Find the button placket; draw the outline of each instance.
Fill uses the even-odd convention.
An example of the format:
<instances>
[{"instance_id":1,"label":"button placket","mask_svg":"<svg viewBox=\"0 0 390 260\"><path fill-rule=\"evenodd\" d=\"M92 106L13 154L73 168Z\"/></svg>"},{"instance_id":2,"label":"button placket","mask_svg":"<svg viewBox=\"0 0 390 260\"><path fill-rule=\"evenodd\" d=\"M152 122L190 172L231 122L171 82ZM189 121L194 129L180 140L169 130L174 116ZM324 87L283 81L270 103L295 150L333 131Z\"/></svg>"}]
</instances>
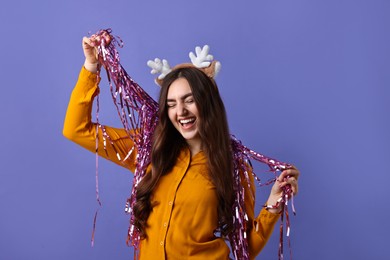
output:
<instances>
[{"instance_id":1,"label":"button placket","mask_svg":"<svg viewBox=\"0 0 390 260\"><path fill-rule=\"evenodd\" d=\"M162 239L164 239L160 241L160 246L164 246L164 250L166 250L165 248L165 244L167 236L169 223L170 223L172 215L173 207L176 195L181 182L185 175L190 165L191 160L189 154L190 156L189 149L186 153L185 159L178 165L181 168L177 175L175 176L175 180L172 184L172 191L171 188L168 192L169 196L168 201L168 205L165 211L166 215L164 214L163 233Z\"/></svg>"}]
</instances>

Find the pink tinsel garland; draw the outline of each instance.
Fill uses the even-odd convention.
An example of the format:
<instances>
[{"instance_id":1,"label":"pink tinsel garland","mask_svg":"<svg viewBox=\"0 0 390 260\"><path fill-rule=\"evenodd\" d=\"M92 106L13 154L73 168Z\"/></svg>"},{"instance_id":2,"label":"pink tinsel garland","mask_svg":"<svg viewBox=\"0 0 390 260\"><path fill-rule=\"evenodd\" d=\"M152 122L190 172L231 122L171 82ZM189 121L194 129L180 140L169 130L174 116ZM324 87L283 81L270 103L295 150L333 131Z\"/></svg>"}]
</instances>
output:
<instances>
[{"instance_id":1,"label":"pink tinsel garland","mask_svg":"<svg viewBox=\"0 0 390 260\"><path fill-rule=\"evenodd\" d=\"M127 244L134 246L135 252L139 250L140 237L139 232L134 225L134 216L132 210L134 204L136 200L136 191L139 183L145 175L147 167L151 161L152 136L158 121L158 103L145 92L126 72L120 63L119 54L115 46L116 45L123 47L122 41L117 37L111 35L111 29L101 30L95 34L100 36L104 33L110 34L111 38L110 43L106 43L103 36L100 44L97 48L99 60L107 72L110 88L113 100L118 112L119 117L128 135L134 142L137 149L137 164L135 172L131 194L126 203L126 212L130 214L130 223ZM240 173L244 175L249 189L251 184L249 174L252 174L256 181L261 185L267 185L273 183L276 179L276 173L290 167L290 165L267 157L248 148L233 136L231 136L234 165L234 181L235 201L233 207L234 216L233 221L234 231L230 233L228 237L235 259L249 259L248 247L246 229L248 217L245 209L244 198L245 187L241 183ZM286 221L287 235L289 237L290 224L287 203L292 196L291 186L286 186L283 191L283 195L278 202L278 204L270 207L277 207L280 203L282 208L282 213L280 229L279 259L283 259L283 228L284 216ZM275 173L275 178L265 184L261 184L260 180L252 170L251 159L265 164L269 166L271 172ZM98 123L98 127L102 130L105 146L112 143L110 137L106 132L104 126ZM98 184L96 187L97 199L101 206L98 191ZM132 149L125 158L118 158L125 161L133 151ZM95 229L96 216L95 214L94 229ZM290 248L290 258L291 256L291 246ZM294 215L295 211L293 207Z\"/></svg>"}]
</instances>

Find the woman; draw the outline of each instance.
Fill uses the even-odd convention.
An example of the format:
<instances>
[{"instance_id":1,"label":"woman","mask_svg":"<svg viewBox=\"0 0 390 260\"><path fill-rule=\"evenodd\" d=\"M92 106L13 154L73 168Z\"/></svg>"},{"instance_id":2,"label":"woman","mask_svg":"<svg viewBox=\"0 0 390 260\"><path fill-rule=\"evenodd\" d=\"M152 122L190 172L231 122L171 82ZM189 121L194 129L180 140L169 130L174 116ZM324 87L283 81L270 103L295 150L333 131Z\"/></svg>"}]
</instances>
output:
<instances>
[{"instance_id":1,"label":"woman","mask_svg":"<svg viewBox=\"0 0 390 260\"><path fill-rule=\"evenodd\" d=\"M138 186L135 203L133 209L135 219L134 224L141 237L139 259L229 259L229 248L224 239L233 231L233 219L232 206L235 200L233 186L233 164L231 143L225 110L215 82L198 68L184 66L173 70L162 80L159 102L159 121L153 136L151 160L147 173ZM98 92L98 78L96 74L100 63L95 54L95 47L101 41L100 37L83 37L83 48L86 59L68 106L63 132L66 137L95 153L96 125L91 122L91 112L93 99ZM271 234L280 214L280 208L264 208L256 218L254 212L254 186L252 178L250 188L245 184L245 210L248 216L246 227L249 257L253 258L261 251ZM98 150L100 155L134 172L136 165L136 151L128 156L134 145L124 129L105 127L106 134L110 136L114 146L107 146L106 150ZM299 171L293 167L282 172L273 186L266 205L276 205L283 192L282 188L290 184L293 194L297 193ZM99 142L103 140L101 130L98 130ZM106 41L110 41L109 36L105 35ZM119 159L127 156L126 160Z\"/></svg>"}]
</instances>

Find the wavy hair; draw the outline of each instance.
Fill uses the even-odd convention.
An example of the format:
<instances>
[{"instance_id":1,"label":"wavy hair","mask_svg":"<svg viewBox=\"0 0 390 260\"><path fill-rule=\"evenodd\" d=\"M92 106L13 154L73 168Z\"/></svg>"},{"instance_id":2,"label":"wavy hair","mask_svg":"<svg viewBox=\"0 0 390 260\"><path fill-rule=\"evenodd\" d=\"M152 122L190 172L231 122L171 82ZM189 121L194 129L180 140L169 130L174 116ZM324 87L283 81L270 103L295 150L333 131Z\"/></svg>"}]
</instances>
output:
<instances>
[{"instance_id":1,"label":"wavy hair","mask_svg":"<svg viewBox=\"0 0 390 260\"><path fill-rule=\"evenodd\" d=\"M161 87L159 99L159 121L153 136L153 143L151 155L151 170L147 173L138 186L136 196L136 202L133 208L135 219L135 225L140 231L141 238L145 238L147 235L145 231L147 220L153 207L151 200L151 195L157 183L162 175L169 173L173 167L180 152L187 145L186 141L175 128L168 117L167 104L167 96L170 85L178 78L185 78L190 85L193 97L198 110L200 119L198 125L199 132L202 142L202 149L208 160L208 166L209 178L215 186L218 200L218 212L219 230L223 236L227 236L233 227L232 220L233 218L232 211L234 199L233 180L233 165L230 136L229 131L225 108L216 84L214 80L210 78L203 72L198 69L191 67L175 69L165 77Z\"/></svg>"}]
</instances>

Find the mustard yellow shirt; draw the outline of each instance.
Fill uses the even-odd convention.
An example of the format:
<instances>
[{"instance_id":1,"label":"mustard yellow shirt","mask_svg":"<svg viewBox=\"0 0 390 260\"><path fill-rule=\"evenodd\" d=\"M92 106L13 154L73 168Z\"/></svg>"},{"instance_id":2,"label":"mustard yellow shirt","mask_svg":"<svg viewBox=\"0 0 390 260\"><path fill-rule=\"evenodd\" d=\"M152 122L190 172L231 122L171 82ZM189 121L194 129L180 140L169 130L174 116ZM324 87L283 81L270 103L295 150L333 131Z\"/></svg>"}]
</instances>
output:
<instances>
[{"instance_id":1,"label":"mustard yellow shirt","mask_svg":"<svg viewBox=\"0 0 390 260\"><path fill-rule=\"evenodd\" d=\"M218 226L217 206L218 202L215 187L208 178L207 159L202 151L191 157L189 149L183 149L180 154L173 169L167 174L162 176L152 194L152 201L153 209L147 221L148 225L146 229L147 238L141 241L140 248L140 259L229 259L229 248L223 238L215 236L214 232ZM95 152L96 140L96 124L92 123L91 116L93 99L98 92L98 76L82 67L78 81L71 95L64 123L63 134L68 138L90 151ZM279 218L279 214L272 214L263 208L256 219L254 213L254 198L250 195L251 191L247 189L245 193L245 205L249 219L248 232L248 241L251 258L255 257L265 245L272 233L274 227ZM107 152L103 150L102 131L98 129L99 139L99 155L134 172L136 163L136 150L124 161L118 159L116 151L121 159L125 158L134 145L123 129L110 127L106 127L107 132L113 141L116 152L111 145L106 145ZM254 184L252 179L252 191L254 195Z\"/></svg>"}]
</instances>

